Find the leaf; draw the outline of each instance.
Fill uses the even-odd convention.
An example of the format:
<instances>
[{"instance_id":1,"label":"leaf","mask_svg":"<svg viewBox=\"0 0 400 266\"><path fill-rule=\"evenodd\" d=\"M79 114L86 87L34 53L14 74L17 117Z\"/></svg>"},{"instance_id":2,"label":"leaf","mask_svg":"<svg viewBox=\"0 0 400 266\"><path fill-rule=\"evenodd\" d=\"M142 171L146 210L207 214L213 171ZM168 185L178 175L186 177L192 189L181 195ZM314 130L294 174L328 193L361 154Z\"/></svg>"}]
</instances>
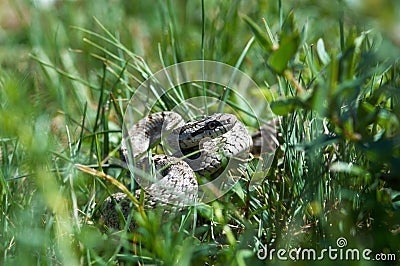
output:
<instances>
[{"instance_id":1,"label":"leaf","mask_svg":"<svg viewBox=\"0 0 400 266\"><path fill-rule=\"evenodd\" d=\"M319 38L317 42L317 53L320 59L323 64L323 65L327 65L331 60L327 52L326 53L324 42L322 38Z\"/></svg>"},{"instance_id":2,"label":"leaf","mask_svg":"<svg viewBox=\"0 0 400 266\"><path fill-rule=\"evenodd\" d=\"M240 249L236 254L237 265L241 266L245 266L246 264L246 263L245 259L249 258L254 255L253 251L249 249Z\"/></svg>"},{"instance_id":3,"label":"leaf","mask_svg":"<svg viewBox=\"0 0 400 266\"><path fill-rule=\"evenodd\" d=\"M295 32L297 31L296 28L294 18L294 12L292 9L288 14L283 23L281 30L281 39L283 35L291 35Z\"/></svg>"},{"instance_id":4,"label":"leaf","mask_svg":"<svg viewBox=\"0 0 400 266\"><path fill-rule=\"evenodd\" d=\"M280 40L279 48L272 53L268 60L268 63L277 73L281 74L286 68L289 61L293 58L297 51L300 41L300 36L298 32L297 31L292 34L293 35L285 36Z\"/></svg>"},{"instance_id":5,"label":"leaf","mask_svg":"<svg viewBox=\"0 0 400 266\"><path fill-rule=\"evenodd\" d=\"M242 16L244 20L250 28L257 41L264 50L268 53L272 51L272 43L266 36L266 32L265 34L262 30L252 19L245 15Z\"/></svg>"},{"instance_id":6,"label":"leaf","mask_svg":"<svg viewBox=\"0 0 400 266\"><path fill-rule=\"evenodd\" d=\"M245 202L245 195L242 187L241 187L239 182L237 183L233 186L233 190L242 201L243 202Z\"/></svg>"},{"instance_id":7,"label":"leaf","mask_svg":"<svg viewBox=\"0 0 400 266\"><path fill-rule=\"evenodd\" d=\"M336 172L342 172L355 175L358 176L364 176L368 174L368 172L362 168L358 166L351 163L343 162L336 162L331 165L330 170Z\"/></svg>"},{"instance_id":8,"label":"leaf","mask_svg":"<svg viewBox=\"0 0 400 266\"><path fill-rule=\"evenodd\" d=\"M299 98L288 98L290 99L278 100L272 102L270 106L272 111L277 115L286 115L289 113L291 113L297 109L303 108L306 107L306 104L302 102Z\"/></svg>"}]
</instances>

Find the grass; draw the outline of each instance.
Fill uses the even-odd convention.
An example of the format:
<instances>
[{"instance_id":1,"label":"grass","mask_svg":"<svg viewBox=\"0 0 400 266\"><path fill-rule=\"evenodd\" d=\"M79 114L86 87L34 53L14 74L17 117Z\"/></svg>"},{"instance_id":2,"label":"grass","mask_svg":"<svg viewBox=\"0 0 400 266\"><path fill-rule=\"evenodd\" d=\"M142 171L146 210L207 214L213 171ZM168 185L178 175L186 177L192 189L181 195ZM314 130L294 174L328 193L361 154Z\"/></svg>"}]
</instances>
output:
<instances>
[{"instance_id":1,"label":"grass","mask_svg":"<svg viewBox=\"0 0 400 266\"><path fill-rule=\"evenodd\" d=\"M0 20L0 152L1 263L5 265L57 264L70 265L86 264L241 265L263 265L267 260L257 258L267 249L313 248L317 250L337 246L337 238L345 237L349 248L371 249L374 253L396 254L396 260L389 263L399 264L400 192L398 181L400 175L399 70L400 38L397 32L399 4L395 1L311 1L164 1L130 3L123 1L67 1L45 5L40 1L21 1L0 1L6 20ZM278 119L278 147L269 173L258 173L249 167L237 187L220 199L165 217L157 211L132 209L131 217L138 225L136 230L108 231L101 224L98 206L110 193L118 191L118 187L100 176L105 174L127 184L127 170L118 165L123 115L130 99L142 81L162 68L176 63L197 59L217 60L239 68L256 81ZM177 99L162 98L159 109L171 108L185 98L210 94L207 84L198 83L192 95L185 95L185 86L175 88ZM247 110L237 98L228 95L220 99L233 103L237 111ZM266 176L264 183L249 191L250 179L258 175ZM77 164L92 168L101 173L96 176L82 170ZM339 263L326 257L326 264ZM365 260L355 261L350 264L366 264ZM275 256L271 263L283 263Z\"/></svg>"}]
</instances>

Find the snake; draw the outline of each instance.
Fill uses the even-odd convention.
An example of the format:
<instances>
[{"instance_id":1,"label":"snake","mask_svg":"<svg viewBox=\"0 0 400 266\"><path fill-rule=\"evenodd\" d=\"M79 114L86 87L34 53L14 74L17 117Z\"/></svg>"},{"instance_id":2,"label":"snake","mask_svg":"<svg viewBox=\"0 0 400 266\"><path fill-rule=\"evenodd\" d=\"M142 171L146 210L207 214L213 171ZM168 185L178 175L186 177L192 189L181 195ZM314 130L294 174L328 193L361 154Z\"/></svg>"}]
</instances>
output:
<instances>
[{"instance_id":1,"label":"snake","mask_svg":"<svg viewBox=\"0 0 400 266\"><path fill-rule=\"evenodd\" d=\"M181 115L172 111L164 111L150 114L136 122L124 135L121 144L121 151L129 164L137 172L143 172L135 178L146 191L148 205L153 207L158 204L164 204L169 203L180 206L189 205L197 200L198 184L196 173L201 176L211 176L220 173L230 158L240 158L245 159L249 157L249 152L253 144L252 138L245 126L235 115L226 113L217 113L193 121L185 122ZM123 203L123 213L129 210L124 195L120 192L105 200L107 207L104 215L106 224L114 228L118 220L115 216L115 203ZM150 149L158 143L162 143L165 154L149 154ZM154 179L147 179L145 175L153 170L156 174Z\"/></svg>"}]
</instances>

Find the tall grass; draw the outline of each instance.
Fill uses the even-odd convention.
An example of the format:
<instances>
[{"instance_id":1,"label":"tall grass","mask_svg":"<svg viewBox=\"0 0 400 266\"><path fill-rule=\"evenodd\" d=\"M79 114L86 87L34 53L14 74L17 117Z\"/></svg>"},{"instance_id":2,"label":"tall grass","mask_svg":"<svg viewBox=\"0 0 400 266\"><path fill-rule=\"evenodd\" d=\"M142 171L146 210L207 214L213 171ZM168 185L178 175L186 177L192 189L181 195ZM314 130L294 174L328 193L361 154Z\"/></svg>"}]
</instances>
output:
<instances>
[{"instance_id":1,"label":"tall grass","mask_svg":"<svg viewBox=\"0 0 400 266\"><path fill-rule=\"evenodd\" d=\"M275 249L336 247L339 236L347 239L349 248L370 249L375 253L395 253L399 261L399 159L399 47L397 2L387 0L377 8L373 2L315 1L262 1L162 1L131 4L123 1L66 1L43 6L40 1L4 3L19 23L0 32L0 105L0 178L1 190L0 246L2 263L6 265L57 264L110 264L219 265L262 265L266 262L256 257L263 248ZM99 205L109 194L119 189L109 181L77 169L76 164L84 165L113 177L123 183L128 183L127 170L118 164L123 114L129 100L141 82L157 70L175 63L201 58L220 61L239 68L253 78L261 87L278 119L278 147L271 168L262 184L254 190L248 190L250 179L258 174L249 168L237 187L219 200L192 208L165 218L161 212L146 210L144 214L133 207L130 218L137 224L136 230L106 231L101 222ZM201 96L209 90L202 83L196 93ZM283 263L276 258L271 263ZM351 261L358 265L364 261Z\"/></svg>"}]
</instances>

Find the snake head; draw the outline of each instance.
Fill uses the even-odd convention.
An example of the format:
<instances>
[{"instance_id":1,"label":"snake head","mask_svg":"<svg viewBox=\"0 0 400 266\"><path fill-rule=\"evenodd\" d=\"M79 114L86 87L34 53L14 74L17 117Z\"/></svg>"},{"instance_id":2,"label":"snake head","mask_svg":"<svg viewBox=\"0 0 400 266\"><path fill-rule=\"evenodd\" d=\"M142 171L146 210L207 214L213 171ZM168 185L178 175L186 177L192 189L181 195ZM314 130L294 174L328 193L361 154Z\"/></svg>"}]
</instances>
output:
<instances>
[{"instance_id":1,"label":"snake head","mask_svg":"<svg viewBox=\"0 0 400 266\"><path fill-rule=\"evenodd\" d=\"M216 138L224 134L233 128L237 120L236 116L231 114L225 114L217 113L202 119L187 123L180 128L179 137L179 141L181 148L188 149L186 148L198 147L200 142L206 138Z\"/></svg>"}]
</instances>

